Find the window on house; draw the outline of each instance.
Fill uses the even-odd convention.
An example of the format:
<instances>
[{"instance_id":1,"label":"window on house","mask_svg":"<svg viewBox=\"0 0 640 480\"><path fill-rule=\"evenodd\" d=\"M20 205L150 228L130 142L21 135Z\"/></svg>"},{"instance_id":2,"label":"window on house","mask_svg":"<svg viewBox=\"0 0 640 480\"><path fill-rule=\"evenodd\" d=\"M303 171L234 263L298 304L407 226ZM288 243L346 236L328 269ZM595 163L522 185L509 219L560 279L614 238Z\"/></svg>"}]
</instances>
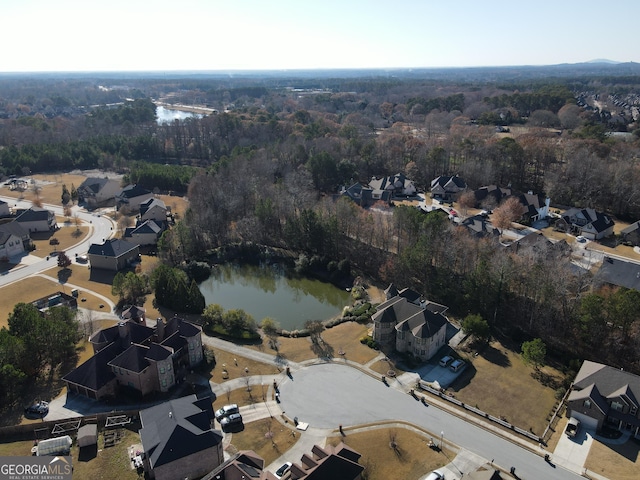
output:
<instances>
[{"instance_id":1,"label":"window on house","mask_svg":"<svg viewBox=\"0 0 640 480\"><path fill-rule=\"evenodd\" d=\"M630 414L632 415L636 415L637 411L637 407L633 406L630 409Z\"/></svg>"},{"instance_id":2,"label":"window on house","mask_svg":"<svg viewBox=\"0 0 640 480\"><path fill-rule=\"evenodd\" d=\"M587 400L584 401L583 406L586 408L590 408L591 406L591 401L587 399Z\"/></svg>"},{"instance_id":3,"label":"window on house","mask_svg":"<svg viewBox=\"0 0 640 480\"><path fill-rule=\"evenodd\" d=\"M165 387L167 386L167 384L166 380L162 380L162 386Z\"/></svg>"},{"instance_id":4,"label":"window on house","mask_svg":"<svg viewBox=\"0 0 640 480\"><path fill-rule=\"evenodd\" d=\"M171 367L172 368L170 364L167 366L167 371L171 371Z\"/></svg>"},{"instance_id":5,"label":"window on house","mask_svg":"<svg viewBox=\"0 0 640 480\"><path fill-rule=\"evenodd\" d=\"M160 367L160 373L163 374L165 373L165 367Z\"/></svg>"},{"instance_id":6,"label":"window on house","mask_svg":"<svg viewBox=\"0 0 640 480\"><path fill-rule=\"evenodd\" d=\"M623 409L623 404L619 402L615 401L612 401L611 406L612 409L621 412Z\"/></svg>"}]
</instances>

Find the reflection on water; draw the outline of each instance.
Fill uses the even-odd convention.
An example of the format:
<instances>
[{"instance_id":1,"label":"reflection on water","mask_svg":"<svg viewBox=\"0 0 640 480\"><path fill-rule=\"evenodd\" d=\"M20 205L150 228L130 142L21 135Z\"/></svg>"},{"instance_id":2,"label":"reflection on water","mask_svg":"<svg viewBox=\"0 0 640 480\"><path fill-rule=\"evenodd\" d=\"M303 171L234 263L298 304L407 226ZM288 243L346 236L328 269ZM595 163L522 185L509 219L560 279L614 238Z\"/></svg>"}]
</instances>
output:
<instances>
[{"instance_id":1,"label":"reflection on water","mask_svg":"<svg viewBox=\"0 0 640 480\"><path fill-rule=\"evenodd\" d=\"M218 265L213 270L211 277L198 285L208 304L219 304L225 309L242 309L251 315L258 322L267 317L273 317L284 330L302 329L306 320L324 320L339 314L344 306L350 303L349 293L330 284L313 279L288 275L279 265Z\"/></svg>"},{"instance_id":2,"label":"reflection on water","mask_svg":"<svg viewBox=\"0 0 640 480\"><path fill-rule=\"evenodd\" d=\"M169 109L161 106L156 106L157 124L170 123L176 120L183 120L191 117L202 118L204 115L200 114L178 110Z\"/></svg>"}]
</instances>

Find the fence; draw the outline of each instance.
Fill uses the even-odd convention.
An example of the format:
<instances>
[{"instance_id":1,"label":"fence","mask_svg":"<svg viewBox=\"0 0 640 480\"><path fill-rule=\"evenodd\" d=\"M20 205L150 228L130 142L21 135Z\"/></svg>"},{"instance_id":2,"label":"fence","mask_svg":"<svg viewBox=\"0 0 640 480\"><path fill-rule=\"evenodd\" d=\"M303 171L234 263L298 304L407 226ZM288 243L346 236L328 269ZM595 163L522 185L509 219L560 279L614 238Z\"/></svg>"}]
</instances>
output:
<instances>
[{"instance_id":1,"label":"fence","mask_svg":"<svg viewBox=\"0 0 640 480\"><path fill-rule=\"evenodd\" d=\"M83 423L97 423L99 430L104 429L107 418L119 415L125 415L134 418L138 418L139 414L139 410L131 410L129 411L124 411L99 413L88 416L81 416L59 420L45 421L38 423L9 426L0 428L0 442L35 440L55 436L60 432L53 432L54 426L62 424L67 424L77 420L78 427ZM68 430L67 433L71 434Z\"/></svg>"},{"instance_id":2,"label":"fence","mask_svg":"<svg viewBox=\"0 0 640 480\"><path fill-rule=\"evenodd\" d=\"M526 437L539 443L542 441L542 438L529 431L516 426L500 418L491 415L479 409L465 403L453 397L447 395L440 390L435 389L420 381L420 388L447 401L488 420L521 435Z\"/></svg>"},{"instance_id":3,"label":"fence","mask_svg":"<svg viewBox=\"0 0 640 480\"><path fill-rule=\"evenodd\" d=\"M568 388L558 406L554 412L542 436L543 442L546 444L559 420L560 415L562 415L566 408L566 400L572 389L573 383L572 385Z\"/></svg>"}]
</instances>

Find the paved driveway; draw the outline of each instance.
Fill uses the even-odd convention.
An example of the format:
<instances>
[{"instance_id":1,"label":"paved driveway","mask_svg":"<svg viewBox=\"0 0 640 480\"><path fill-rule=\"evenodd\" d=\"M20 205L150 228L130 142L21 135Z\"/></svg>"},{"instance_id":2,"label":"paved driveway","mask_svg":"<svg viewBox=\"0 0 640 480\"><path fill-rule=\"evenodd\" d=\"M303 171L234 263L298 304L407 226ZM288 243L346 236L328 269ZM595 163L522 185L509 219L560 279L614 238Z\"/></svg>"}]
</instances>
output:
<instances>
[{"instance_id":1,"label":"paved driveway","mask_svg":"<svg viewBox=\"0 0 640 480\"><path fill-rule=\"evenodd\" d=\"M559 441L552 455L552 461L557 464L570 468L580 470L583 468L593 442L594 432L582 426L581 427L574 438L569 438L566 434L562 433Z\"/></svg>"}]
</instances>

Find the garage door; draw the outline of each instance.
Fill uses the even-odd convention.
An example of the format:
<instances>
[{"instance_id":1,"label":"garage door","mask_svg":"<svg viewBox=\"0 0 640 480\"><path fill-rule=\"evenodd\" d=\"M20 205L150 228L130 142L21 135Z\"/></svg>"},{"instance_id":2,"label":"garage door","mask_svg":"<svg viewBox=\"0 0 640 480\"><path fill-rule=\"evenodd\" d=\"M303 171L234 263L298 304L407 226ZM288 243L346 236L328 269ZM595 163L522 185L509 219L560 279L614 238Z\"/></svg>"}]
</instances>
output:
<instances>
[{"instance_id":1,"label":"garage door","mask_svg":"<svg viewBox=\"0 0 640 480\"><path fill-rule=\"evenodd\" d=\"M581 426L588 429L593 430L597 430L598 420L578 412L572 412L571 416L577 419L581 422Z\"/></svg>"}]
</instances>

